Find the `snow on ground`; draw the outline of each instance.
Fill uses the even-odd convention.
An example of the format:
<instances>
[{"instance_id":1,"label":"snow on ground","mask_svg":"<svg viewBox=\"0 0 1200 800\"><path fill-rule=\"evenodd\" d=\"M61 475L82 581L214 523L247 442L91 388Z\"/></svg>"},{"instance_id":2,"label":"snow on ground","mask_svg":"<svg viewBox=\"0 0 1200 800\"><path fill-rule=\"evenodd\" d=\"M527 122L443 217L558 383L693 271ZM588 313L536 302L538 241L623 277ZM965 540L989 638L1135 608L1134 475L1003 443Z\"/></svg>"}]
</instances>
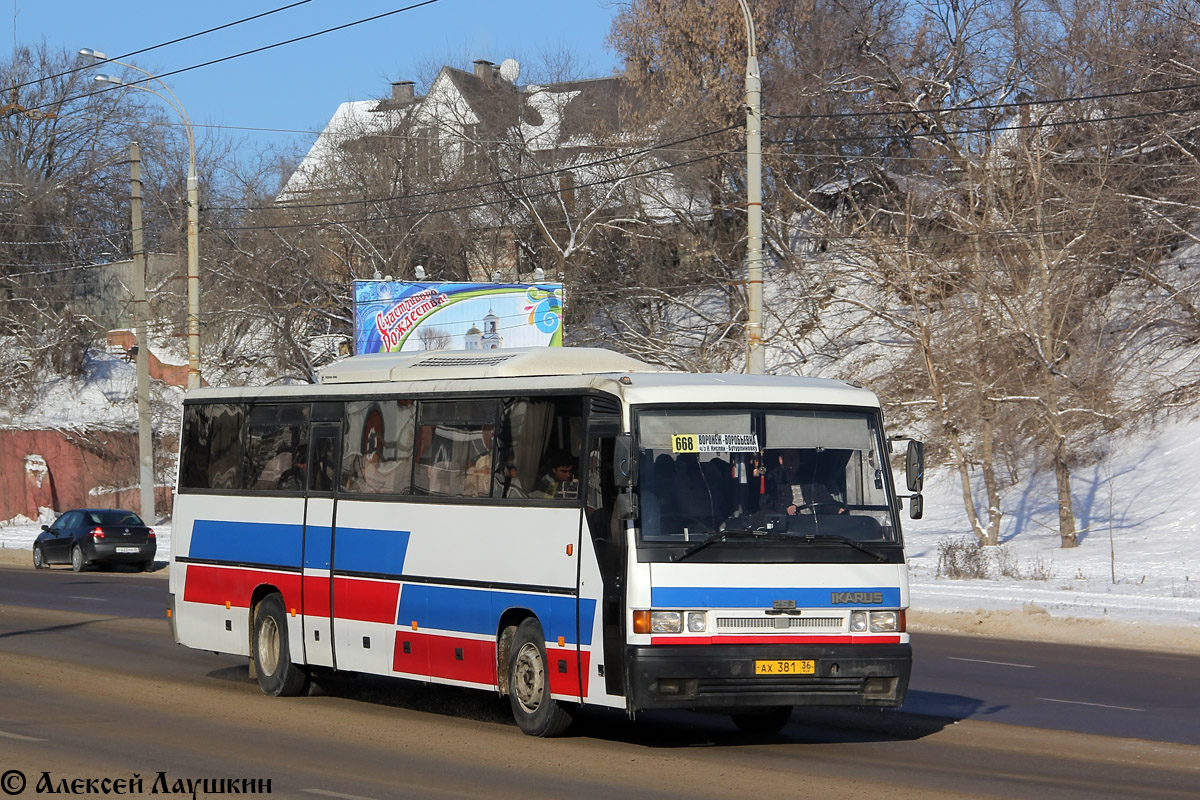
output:
<instances>
[{"instance_id":1,"label":"snow on ground","mask_svg":"<svg viewBox=\"0 0 1200 800\"><path fill-rule=\"evenodd\" d=\"M1194 490L1195 478L1200 472L1200 422L1174 422L1145 437L1115 442L1111 455L1100 463L1073 473L1072 494L1080 534L1078 548L1060 549L1054 475L1037 475L1008 491L1002 501L1004 515L999 548L987 548L991 569L986 579L951 580L938 576L939 550L948 542L970 537L958 478L948 470L936 470L926 485L924 520L904 520L913 610L952 611L1041 610L1055 617L1077 617L1200 627L1200 498ZM1019 577L1004 577L997 565L1002 562Z\"/></svg>"},{"instance_id":2,"label":"snow on ground","mask_svg":"<svg viewBox=\"0 0 1200 800\"><path fill-rule=\"evenodd\" d=\"M137 430L136 380L136 365L108 353L93 354L86 365L86 378L58 377L48 382L40 391L37 404L25 414L11 415L0 405L0 426L17 429L85 429L90 427L114 429ZM181 404L183 389L154 381L152 385L152 401L166 408L178 408ZM151 351L164 363L173 363L171 352L151 346Z\"/></svg>"},{"instance_id":3,"label":"snow on ground","mask_svg":"<svg viewBox=\"0 0 1200 800\"><path fill-rule=\"evenodd\" d=\"M976 621L982 615L1016 612L1019 617L1042 616L1167 625L1200 644L1200 499L1194 490L1195 476L1200 475L1200 422L1174 422L1149 435L1116 443L1111 456L1093 467L1077 470L1072 479L1075 509L1081 533L1078 548L1060 549L1053 475L1037 475L1005 494L1001 546L984 551L991 567L987 579L953 580L938 575L939 550L946 543L970 538L957 477L947 469L932 470L926 488L925 519L904 521L911 580L911 608L915 617L927 612L969 612ZM29 551L42 523L52 521L53 513L46 510L38 521L19 518L0 525L0 548ZM170 523L155 525L161 562L170 550ZM5 561L22 563L29 555L9 552ZM1009 575L1001 575L1002 563Z\"/></svg>"}]
</instances>

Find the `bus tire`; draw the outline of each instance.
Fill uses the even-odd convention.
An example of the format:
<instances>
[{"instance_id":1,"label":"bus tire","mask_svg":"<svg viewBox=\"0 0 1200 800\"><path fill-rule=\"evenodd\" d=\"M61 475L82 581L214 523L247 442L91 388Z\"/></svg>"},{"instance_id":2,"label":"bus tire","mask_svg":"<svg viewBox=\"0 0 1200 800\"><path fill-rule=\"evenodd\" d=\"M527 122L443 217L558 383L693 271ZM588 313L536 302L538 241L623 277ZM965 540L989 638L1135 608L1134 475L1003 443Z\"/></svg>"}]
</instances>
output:
<instances>
[{"instance_id":1,"label":"bus tire","mask_svg":"<svg viewBox=\"0 0 1200 800\"><path fill-rule=\"evenodd\" d=\"M309 675L291 662L288 640L286 616L281 596L277 593L265 596L255 609L253 623L252 654L257 681L262 692L269 696L296 696L307 690Z\"/></svg>"},{"instance_id":2,"label":"bus tire","mask_svg":"<svg viewBox=\"0 0 1200 800\"><path fill-rule=\"evenodd\" d=\"M517 628L508 664L508 694L513 714L518 727L528 735L547 738L559 736L567 730L572 721L572 716L563 706L551 697L544 634L539 622L533 617L524 619Z\"/></svg>"},{"instance_id":3,"label":"bus tire","mask_svg":"<svg viewBox=\"0 0 1200 800\"><path fill-rule=\"evenodd\" d=\"M793 706L779 706L762 709L749 710L731 714L731 719L735 726L743 733L755 735L769 735L777 733L789 722L793 712Z\"/></svg>"}]
</instances>

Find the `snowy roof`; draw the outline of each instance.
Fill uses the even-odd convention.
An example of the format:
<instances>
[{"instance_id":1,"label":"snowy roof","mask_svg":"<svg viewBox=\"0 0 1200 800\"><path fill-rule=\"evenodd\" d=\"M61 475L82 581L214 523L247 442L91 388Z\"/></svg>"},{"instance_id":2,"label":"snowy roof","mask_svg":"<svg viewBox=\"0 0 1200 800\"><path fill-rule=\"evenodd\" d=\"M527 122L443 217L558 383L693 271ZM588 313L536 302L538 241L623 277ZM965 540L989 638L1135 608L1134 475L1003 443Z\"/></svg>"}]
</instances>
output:
<instances>
[{"instance_id":1,"label":"snowy roof","mask_svg":"<svg viewBox=\"0 0 1200 800\"><path fill-rule=\"evenodd\" d=\"M384 135L400 126L407 114L401 109L383 107L377 100L347 101L340 105L296 170L286 183L279 196L282 201L293 200L305 192L320 189L318 173L340 149L345 142L373 135Z\"/></svg>"}]
</instances>

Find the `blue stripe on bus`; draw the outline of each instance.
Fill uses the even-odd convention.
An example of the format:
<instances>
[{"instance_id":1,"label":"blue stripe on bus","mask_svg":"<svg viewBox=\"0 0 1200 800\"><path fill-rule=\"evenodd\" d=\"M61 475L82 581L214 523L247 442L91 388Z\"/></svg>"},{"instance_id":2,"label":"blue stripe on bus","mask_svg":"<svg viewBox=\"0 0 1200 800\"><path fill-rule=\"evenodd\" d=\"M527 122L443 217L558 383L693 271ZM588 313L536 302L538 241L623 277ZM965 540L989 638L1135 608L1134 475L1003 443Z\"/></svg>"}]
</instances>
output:
<instances>
[{"instance_id":1,"label":"blue stripe on bus","mask_svg":"<svg viewBox=\"0 0 1200 800\"><path fill-rule=\"evenodd\" d=\"M193 524L188 556L192 558L238 563L269 565L296 568L301 566L303 531L303 525L269 523L239 522L197 519Z\"/></svg>"},{"instance_id":2,"label":"blue stripe on bus","mask_svg":"<svg viewBox=\"0 0 1200 800\"><path fill-rule=\"evenodd\" d=\"M304 567L308 569L328 569L331 549L332 533L332 528L328 526L309 525L306 529L304 544Z\"/></svg>"},{"instance_id":3,"label":"blue stripe on bus","mask_svg":"<svg viewBox=\"0 0 1200 800\"><path fill-rule=\"evenodd\" d=\"M336 534L334 560L334 568L339 572L355 572L401 576L403 572L410 532L404 531L339 527Z\"/></svg>"},{"instance_id":4,"label":"blue stripe on bus","mask_svg":"<svg viewBox=\"0 0 1200 800\"><path fill-rule=\"evenodd\" d=\"M757 587L736 588L716 587L654 587L651 591L651 605L656 608L771 608L775 600L794 600L797 608L818 608L864 606L898 607L900 603L900 591L898 587L801 588L779 588ZM868 602L876 592L882 598L877 602ZM845 595L838 599L834 595Z\"/></svg>"},{"instance_id":5,"label":"blue stripe on bus","mask_svg":"<svg viewBox=\"0 0 1200 800\"><path fill-rule=\"evenodd\" d=\"M407 584L402 587L397 625L408 628L414 620L423 628L490 636L497 635L496 626L501 614L510 607L527 608L539 618L547 641L554 641L561 635L568 642L574 641L576 632L575 606L577 598L542 594L504 592L491 590ZM579 599L581 645L590 646L596 606L595 599Z\"/></svg>"}]
</instances>

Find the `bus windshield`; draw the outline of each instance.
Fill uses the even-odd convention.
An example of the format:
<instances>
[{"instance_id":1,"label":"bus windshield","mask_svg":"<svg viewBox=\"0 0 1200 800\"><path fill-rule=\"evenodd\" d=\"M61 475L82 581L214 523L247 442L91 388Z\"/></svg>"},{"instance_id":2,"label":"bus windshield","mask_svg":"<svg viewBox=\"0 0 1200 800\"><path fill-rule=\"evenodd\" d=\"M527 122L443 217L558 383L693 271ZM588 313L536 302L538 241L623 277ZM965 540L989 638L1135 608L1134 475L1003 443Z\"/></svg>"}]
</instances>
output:
<instances>
[{"instance_id":1,"label":"bus windshield","mask_svg":"<svg viewBox=\"0 0 1200 800\"><path fill-rule=\"evenodd\" d=\"M851 543L894 543L900 540L891 499L886 450L876 411L774 408L732 410L728 409L643 409L637 417L640 464L640 538L644 544L690 546L703 541L719 542L726 547L767 542L847 541Z\"/></svg>"}]
</instances>

